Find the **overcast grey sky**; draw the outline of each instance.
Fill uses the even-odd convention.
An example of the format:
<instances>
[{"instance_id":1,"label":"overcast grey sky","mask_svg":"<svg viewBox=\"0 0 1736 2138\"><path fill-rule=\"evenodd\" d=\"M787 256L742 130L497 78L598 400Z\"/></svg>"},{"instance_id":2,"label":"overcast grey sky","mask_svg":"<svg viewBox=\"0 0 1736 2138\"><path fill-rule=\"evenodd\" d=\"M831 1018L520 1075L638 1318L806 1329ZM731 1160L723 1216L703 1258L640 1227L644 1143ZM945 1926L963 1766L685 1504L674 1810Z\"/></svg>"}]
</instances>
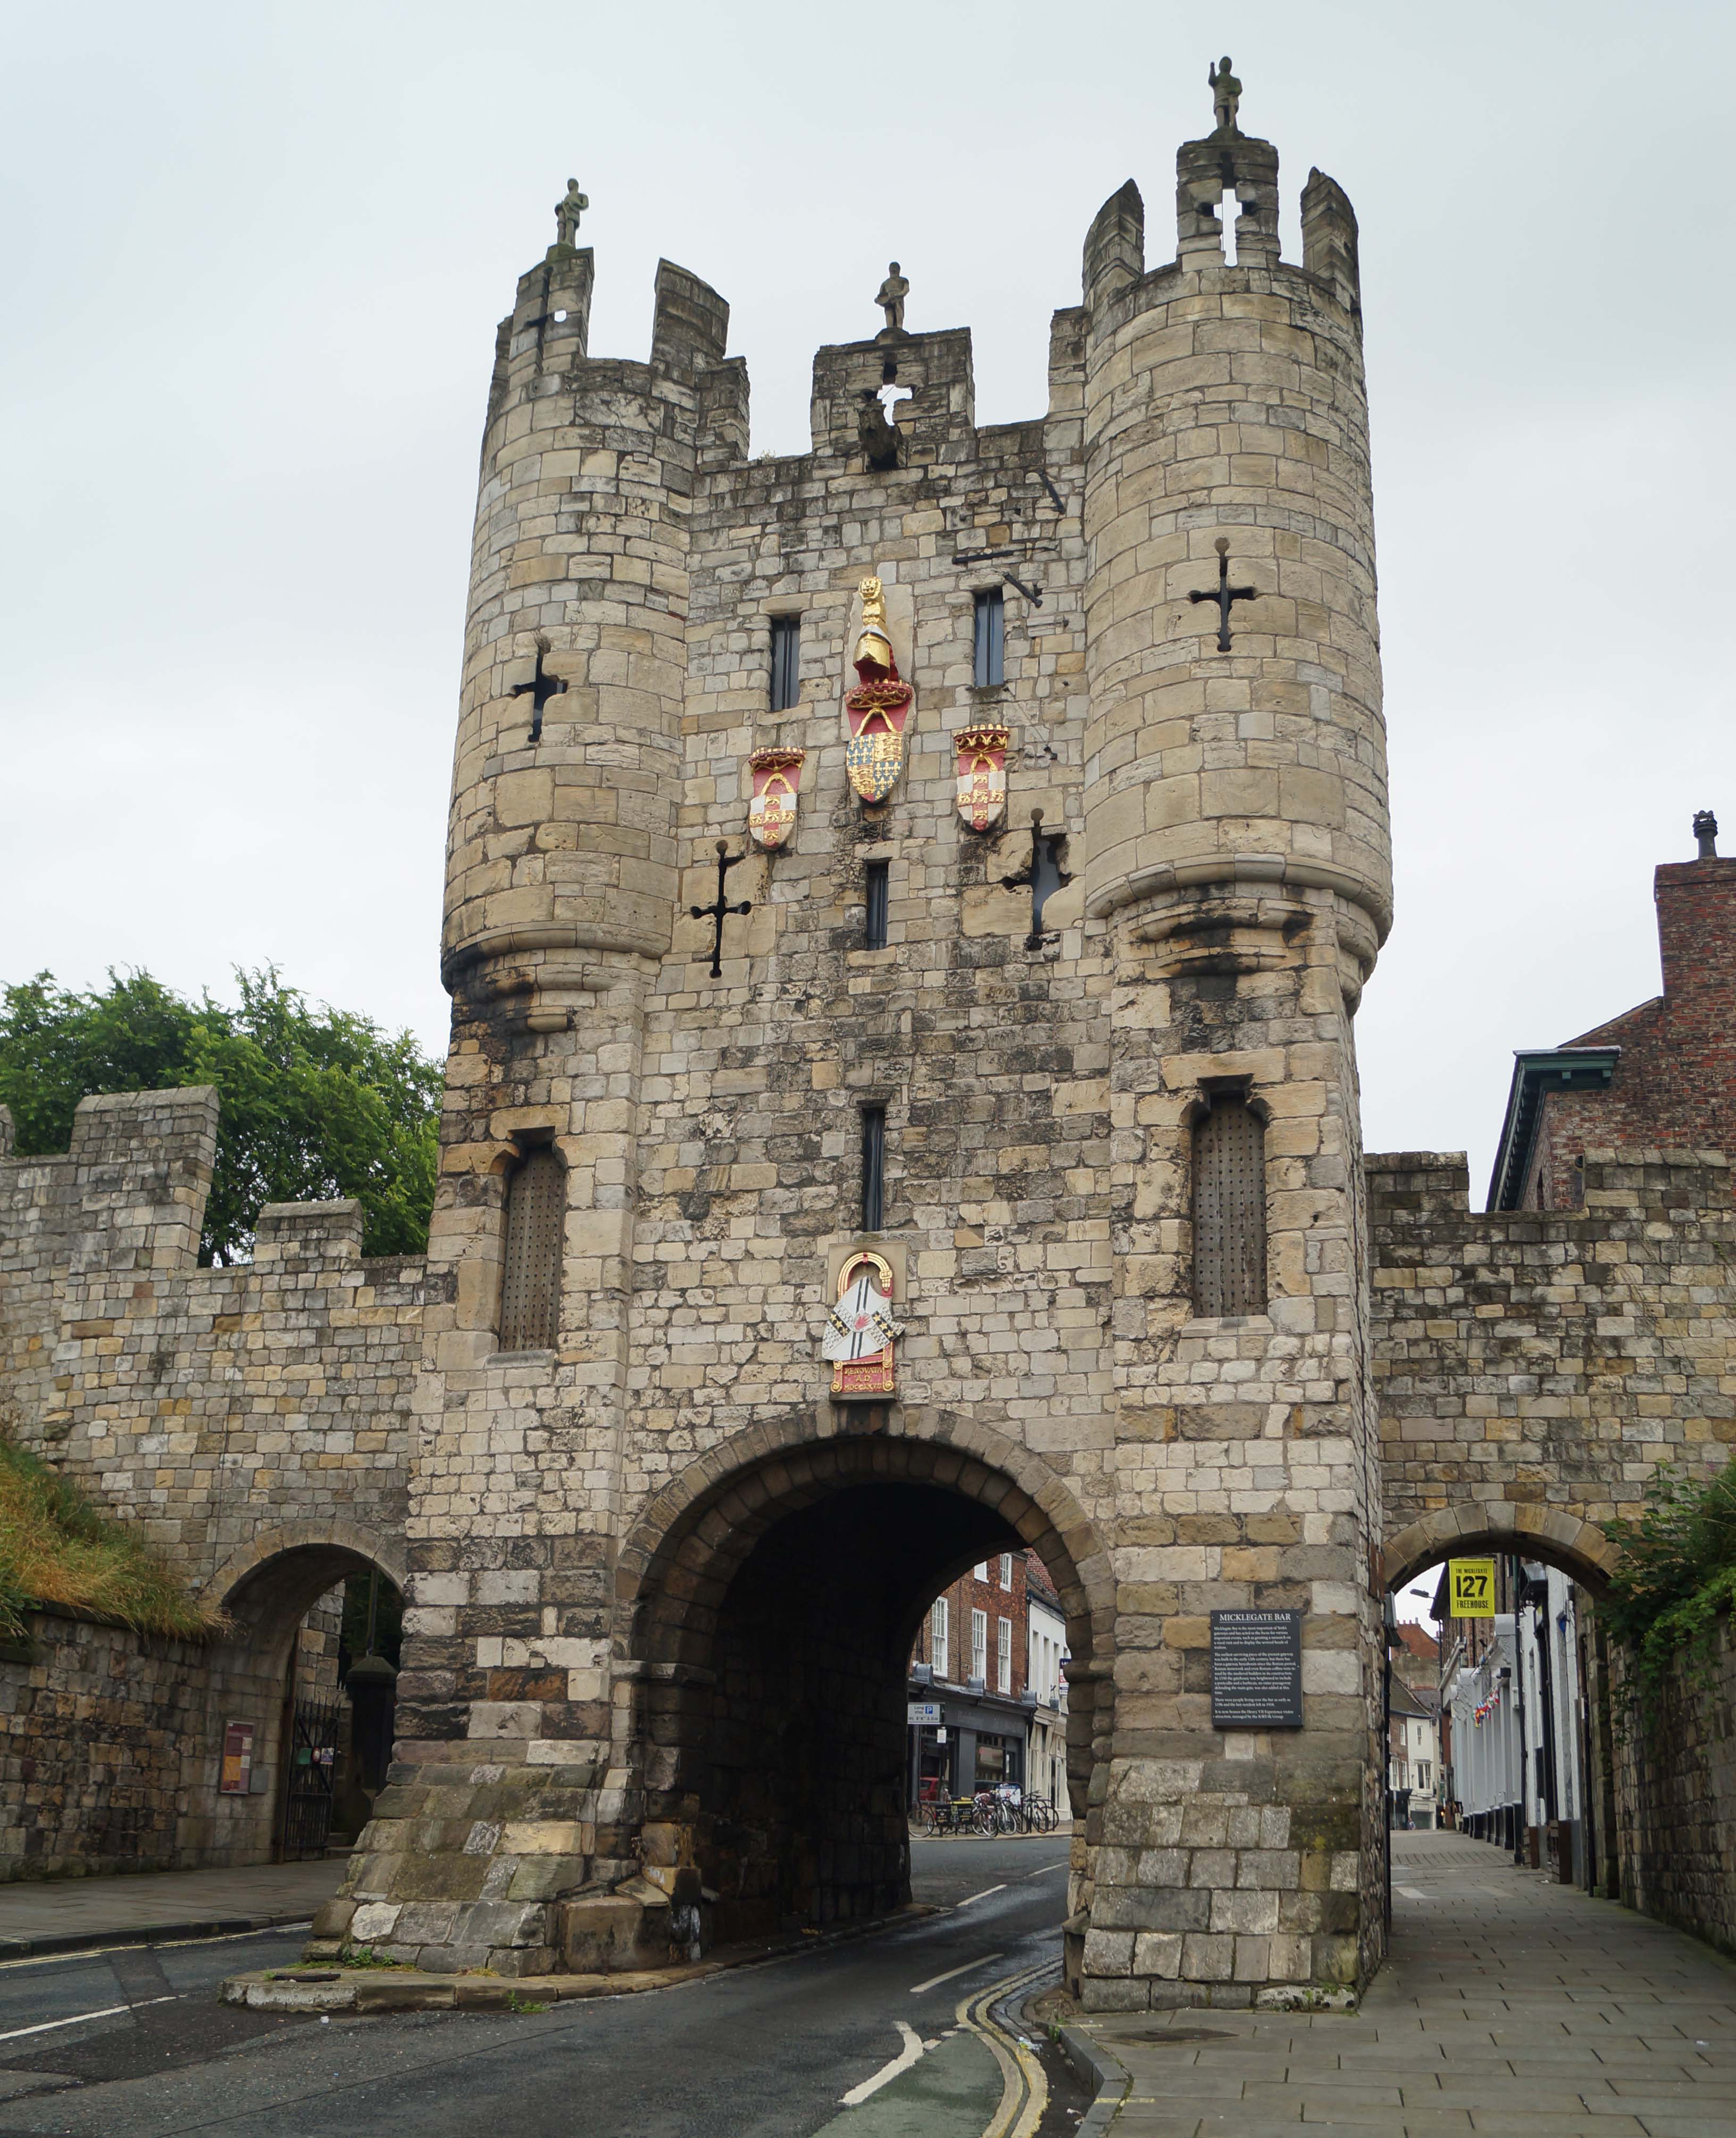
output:
<instances>
[{"instance_id":1,"label":"overcast grey sky","mask_svg":"<svg viewBox=\"0 0 1736 2138\"><path fill-rule=\"evenodd\" d=\"M1174 145L1210 127L1207 61L1227 46L1245 85L1242 124L1280 148L1289 254L1310 164L1345 185L1361 218L1399 916L1359 1020L1369 1147L1470 1147L1480 1202L1515 1047L1556 1042L1657 991L1651 867L1690 855L1692 811L1719 808L1736 851L1732 746L1731 94L1736 14L1711 4L1364 5L937 4L867 11L775 4L198 6L7 8L5 444L0 978L46 968L80 985L131 964L189 990L270 959L312 993L445 1043L436 959L441 850L476 455L495 321L553 234L550 206L570 173L590 194L598 276L592 351L642 357L660 253L719 288L753 382L753 451L804 449L811 351L877 327L871 297L892 255L910 278L909 325L973 328L980 421L1040 414L1049 314L1077 300L1080 248L1090 215L1130 173L1147 197L1152 262L1168 255Z\"/></svg>"}]
</instances>

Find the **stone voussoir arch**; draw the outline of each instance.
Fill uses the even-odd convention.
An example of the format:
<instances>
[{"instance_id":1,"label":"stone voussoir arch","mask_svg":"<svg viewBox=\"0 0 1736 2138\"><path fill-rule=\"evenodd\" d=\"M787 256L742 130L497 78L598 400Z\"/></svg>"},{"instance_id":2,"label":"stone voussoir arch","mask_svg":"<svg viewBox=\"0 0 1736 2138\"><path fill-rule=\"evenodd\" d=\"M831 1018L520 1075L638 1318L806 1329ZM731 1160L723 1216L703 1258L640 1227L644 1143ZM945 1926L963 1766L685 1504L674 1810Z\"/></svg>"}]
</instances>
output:
<instances>
[{"instance_id":1,"label":"stone voussoir arch","mask_svg":"<svg viewBox=\"0 0 1736 2138\"><path fill-rule=\"evenodd\" d=\"M1596 1594L1606 1589L1621 1557L1620 1547L1597 1525L1564 1510L1524 1502L1480 1499L1437 1510L1409 1524L1384 1545L1382 1567L1387 1589L1394 1590L1440 1560L1480 1553L1517 1554L1553 1564Z\"/></svg>"},{"instance_id":2,"label":"stone voussoir arch","mask_svg":"<svg viewBox=\"0 0 1736 2138\"><path fill-rule=\"evenodd\" d=\"M709 1619L735 1573L765 1531L785 1516L851 1484L883 1481L929 1485L957 1492L998 1513L1022 1542L1037 1550L1054 1581L1070 1630L1077 1664L1103 1672L1113 1652L1116 1607L1111 1555L1071 1491L1043 1458L1003 1433L968 1419L949 1420L944 1435L895 1428L816 1435L810 1411L749 1427L690 1463L648 1501L617 1557L616 1584L621 1623L633 1653L640 1652L646 1607L666 1597L682 1618Z\"/></svg>"},{"instance_id":3,"label":"stone voussoir arch","mask_svg":"<svg viewBox=\"0 0 1736 2138\"><path fill-rule=\"evenodd\" d=\"M299 1520L262 1527L218 1568L205 1584L205 1592L226 1608L246 1589L253 1586L276 1562L318 1556L329 1558L335 1579L344 1561L354 1558L374 1564L402 1592L407 1579L405 1541L402 1536L340 1518Z\"/></svg>"}]
</instances>

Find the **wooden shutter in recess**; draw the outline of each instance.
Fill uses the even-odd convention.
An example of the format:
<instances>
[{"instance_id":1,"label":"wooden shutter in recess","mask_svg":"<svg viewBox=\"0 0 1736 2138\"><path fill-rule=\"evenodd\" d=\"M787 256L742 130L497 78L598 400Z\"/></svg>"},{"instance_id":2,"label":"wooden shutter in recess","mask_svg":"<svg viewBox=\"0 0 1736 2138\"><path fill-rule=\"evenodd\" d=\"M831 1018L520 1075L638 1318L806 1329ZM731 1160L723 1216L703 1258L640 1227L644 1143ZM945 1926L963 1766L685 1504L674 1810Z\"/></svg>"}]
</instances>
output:
<instances>
[{"instance_id":1,"label":"wooden shutter in recess","mask_svg":"<svg viewBox=\"0 0 1736 2138\"><path fill-rule=\"evenodd\" d=\"M1246 1101L1236 1097L1218 1098L1196 1124L1193 1138L1194 1308L1199 1316L1222 1316L1263 1312L1266 1306L1265 1196L1262 1122Z\"/></svg>"},{"instance_id":2,"label":"wooden shutter in recess","mask_svg":"<svg viewBox=\"0 0 1736 2138\"><path fill-rule=\"evenodd\" d=\"M510 1179L508 1189L500 1347L507 1351L553 1348L557 1344L565 1198L564 1169L552 1148L530 1150Z\"/></svg>"}]
</instances>

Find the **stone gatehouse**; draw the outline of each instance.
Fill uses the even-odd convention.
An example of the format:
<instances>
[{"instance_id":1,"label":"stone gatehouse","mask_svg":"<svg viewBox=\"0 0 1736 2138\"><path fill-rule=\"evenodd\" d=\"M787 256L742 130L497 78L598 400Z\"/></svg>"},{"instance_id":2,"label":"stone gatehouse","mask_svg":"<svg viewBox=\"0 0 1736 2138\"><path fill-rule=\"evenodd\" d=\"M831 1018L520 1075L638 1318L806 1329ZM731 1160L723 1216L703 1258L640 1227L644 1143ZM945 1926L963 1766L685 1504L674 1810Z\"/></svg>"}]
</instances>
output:
<instances>
[{"instance_id":1,"label":"stone gatehouse","mask_svg":"<svg viewBox=\"0 0 1736 2138\"><path fill-rule=\"evenodd\" d=\"M1053 315L1047 412L1017 425L975 423L968 332L902 324L816 355L809 453L750 457L746 369L726 354L727 306L690 274L661 266L648 363L589 355L592 253L562 241L524 276L498 339L484 444L449 832L443 971L454 1002L438 1196L426 1265L361 1263L344 1206L270 1213L252 1272L193 1269L210 1101L200 1093L87 1102L71 1155L7 1169L17 1281L5 1323L18 1426L159 1534L225 1597L400 1553L411 1598L393 1779L321 1931L441 1967L623 1965L770 1928L880 1913L907 1894L903 1666L927 1602L973 1560L1028 1545L1048 1567L1069 1623L1071 1978L1095 2008L1350 1998L1382 1952L1379 1624L1386 1586L1461 1541L1512 1538L1596 1584L1612 1556L1600 1527L1665 1457L1714 1462L1731 1435L1730 1194L1719 1158L1587 1153L1581 1208L1471 1217L1455 1160L1362 1158L1353 1020L1392 917L1356 222L1343 191L1316 170L1302 192L1303 261L1280 258L1277 153L1232 116L1178 154L1176 256L1147 267L1143 198L1130 180L1086 234L1080 300ZM1212 1613L1300 1613L1301 1727L1214 1726Z\"/></svg>"}]
</instances>

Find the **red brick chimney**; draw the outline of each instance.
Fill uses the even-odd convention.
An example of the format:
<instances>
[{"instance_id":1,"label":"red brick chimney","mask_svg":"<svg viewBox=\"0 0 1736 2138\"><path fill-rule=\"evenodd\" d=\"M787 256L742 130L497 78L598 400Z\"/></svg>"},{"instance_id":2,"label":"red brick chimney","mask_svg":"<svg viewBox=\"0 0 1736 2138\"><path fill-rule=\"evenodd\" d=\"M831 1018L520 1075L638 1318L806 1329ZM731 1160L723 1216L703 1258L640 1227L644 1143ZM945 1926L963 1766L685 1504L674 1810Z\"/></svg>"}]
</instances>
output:
<instances>
[{"instance_id":1,"label":"red brick chimney","mask_svg":"<svg viewBox=\"0 0 1736 2138\"><path fill-rule=\"evenodd\" d=\"M1700 854L1690 862L1659 865L1653 881L1664 987L1663 1068L1673 1128L1681 1138L1736 1153L1736 858L1719 859L1715 852L1716 819L1704 811L1694 819Z\"/></svg>"}]
</instances>

